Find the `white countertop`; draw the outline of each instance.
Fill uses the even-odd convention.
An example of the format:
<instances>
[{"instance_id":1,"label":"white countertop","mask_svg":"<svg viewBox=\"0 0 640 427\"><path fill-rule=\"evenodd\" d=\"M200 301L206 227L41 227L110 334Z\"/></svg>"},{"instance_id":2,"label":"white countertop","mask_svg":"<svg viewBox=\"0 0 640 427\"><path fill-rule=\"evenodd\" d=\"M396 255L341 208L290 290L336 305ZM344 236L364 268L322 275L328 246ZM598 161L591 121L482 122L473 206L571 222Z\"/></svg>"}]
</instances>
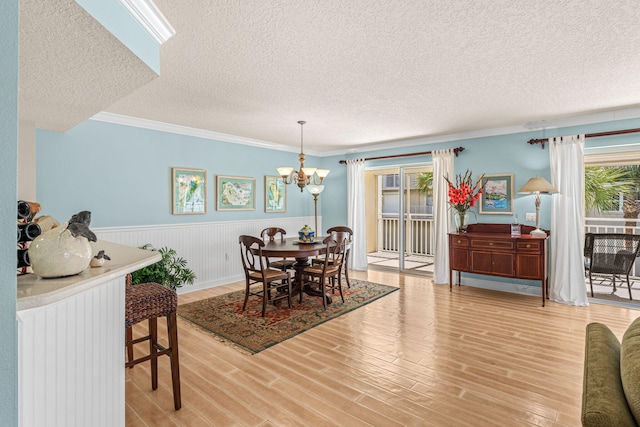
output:
<instances>
[{"instance_id":1,"label":"white countertop","mask_svg":"<svg viewBox=\"0 0 640 427\"><path fill-rule=\"evenodd\" d=\"M161 260L161 255L156 251L150 251L105 241L91 242L94 256L102 249L112 259L105 262L104 267L89 267L79 274L61 278L46 279L33 274L21 275L17 277L17 311L46 306L106 282L125 275Z\"/></svg>"}]
</instances>

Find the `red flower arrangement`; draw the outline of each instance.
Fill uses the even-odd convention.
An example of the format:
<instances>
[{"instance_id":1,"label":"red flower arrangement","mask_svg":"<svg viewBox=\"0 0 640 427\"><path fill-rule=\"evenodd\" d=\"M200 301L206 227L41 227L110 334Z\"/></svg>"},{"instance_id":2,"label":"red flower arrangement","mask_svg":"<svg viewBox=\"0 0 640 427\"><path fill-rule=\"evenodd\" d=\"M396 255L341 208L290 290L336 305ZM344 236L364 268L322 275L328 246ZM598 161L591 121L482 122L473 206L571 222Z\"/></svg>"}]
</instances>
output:
<instances>
[{"instance_id":1,"label":"red flower arrangement","mask_svg":"<svg viewBox=\"0 0 640 427\"><path fill-rule=\"evenodd\" d=\"M464 214L472 207L474 207L477 201L481 197L482 191L481 182L484 174L480 176L476 182L472 185L471 171L467 170L464 175L457 174L455 186L447 177L444 177L448 184L448 197L450 206L460 214Z\"/></svg>"}]
</instances>

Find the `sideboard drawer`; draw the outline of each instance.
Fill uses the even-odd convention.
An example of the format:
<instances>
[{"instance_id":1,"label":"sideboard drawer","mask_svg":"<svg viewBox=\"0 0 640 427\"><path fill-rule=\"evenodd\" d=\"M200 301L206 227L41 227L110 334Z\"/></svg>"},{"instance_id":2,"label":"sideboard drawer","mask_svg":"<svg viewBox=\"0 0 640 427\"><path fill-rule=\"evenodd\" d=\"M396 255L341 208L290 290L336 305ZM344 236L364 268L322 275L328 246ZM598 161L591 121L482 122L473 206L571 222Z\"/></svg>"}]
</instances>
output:
<instances>
[{"instance_id":1,"label":"sideboard drawer","mask_svg":"<svg viewBox=\"0 0 640 427\"><path fill-rule=\"evenodd\" d=\"M471 239L471 249L479 249L502 250L514 250L514 241L510 239L506 240L501 240L475 239Z\"/></svg>"},{"instance_id":2,"label":"sideboard drawer","mask_svg":"<svg viewBox=\"0 0 640 427\"><path fill-rule=\"evenodd\" d=\"M517 250L520 252L539 252L541 248L541 242L539 241L525 240L526 241L519 240L517 243Z\"/></svg>"},{"instance_id":3,"label":"sideboard drawer","mask_svg":"<svg viewBox=\"0 0 640 427\"><path fill-rule=\"evenodd\" d=\"M456 236L452 236L451 240L451 245L455 247L462 247L467 248L469 245L469 239L466 237Z\"/></svg>"}]
</instances>

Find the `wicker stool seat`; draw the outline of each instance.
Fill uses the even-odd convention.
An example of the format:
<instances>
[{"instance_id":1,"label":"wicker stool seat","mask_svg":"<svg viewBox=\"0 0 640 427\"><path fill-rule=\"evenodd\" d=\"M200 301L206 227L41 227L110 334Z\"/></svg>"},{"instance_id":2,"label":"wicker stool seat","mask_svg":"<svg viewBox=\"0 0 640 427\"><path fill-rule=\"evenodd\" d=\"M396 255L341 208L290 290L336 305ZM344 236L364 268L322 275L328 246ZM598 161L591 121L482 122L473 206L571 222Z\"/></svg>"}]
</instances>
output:
<instances>
[{"instance_id":1,"label":"wicker stool seat","mask_svg":"<svg viewBox=\"0 0 640 427\"><path fill-rule=\"evenodd\" d=\"M166 355L170 358L174 405L176 410L181 408L177 330L176 312L177 308L177 295L175 291L153 282L139 284L134 286L131 285L130 274L127 278L125 312L126 344L128 359L125 366L131 369L134 365L151 360L151 368L152 390L158 389L157 377L158 373L157 364L157 356ZM168 344L166 348L158 343L157 336L157 321L158 317L166 317L167 321ZM133 340L132 325L148 319L148 335ZM145 341L149 341L149 354L133 359L133 345Z\"/></svg>"},{"instance_id":2,"label":"wicker stool seat","mask_svg":"<svg viewBox=\"0 0 640 427\"><path fill-rule=\"evenodd\" d=\"M150 282L133 286L126 289L126 301L125 326L130 327L135 324L151 318L166 317L177 310L177 296L176 292L157 283Z\"/></svg>"}]
</instances>

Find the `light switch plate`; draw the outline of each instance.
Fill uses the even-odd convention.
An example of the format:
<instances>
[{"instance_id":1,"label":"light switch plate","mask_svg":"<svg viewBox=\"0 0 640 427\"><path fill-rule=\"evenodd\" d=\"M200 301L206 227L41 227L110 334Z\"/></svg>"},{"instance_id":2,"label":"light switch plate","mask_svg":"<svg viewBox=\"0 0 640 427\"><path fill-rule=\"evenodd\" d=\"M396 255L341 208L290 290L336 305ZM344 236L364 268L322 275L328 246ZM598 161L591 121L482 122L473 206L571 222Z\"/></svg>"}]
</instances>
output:
<instances>
[{"instance_id":1,"label":"light switch plate","mask_svg":"<svg viewBox=\"0 0 640 427\"><path fill-rule=\"evenodd\" d=\"M535 222L536 220L536 214L534 213L526 213L526 218L524 219L528 222Z\"/></svg>"}]
</instances>

